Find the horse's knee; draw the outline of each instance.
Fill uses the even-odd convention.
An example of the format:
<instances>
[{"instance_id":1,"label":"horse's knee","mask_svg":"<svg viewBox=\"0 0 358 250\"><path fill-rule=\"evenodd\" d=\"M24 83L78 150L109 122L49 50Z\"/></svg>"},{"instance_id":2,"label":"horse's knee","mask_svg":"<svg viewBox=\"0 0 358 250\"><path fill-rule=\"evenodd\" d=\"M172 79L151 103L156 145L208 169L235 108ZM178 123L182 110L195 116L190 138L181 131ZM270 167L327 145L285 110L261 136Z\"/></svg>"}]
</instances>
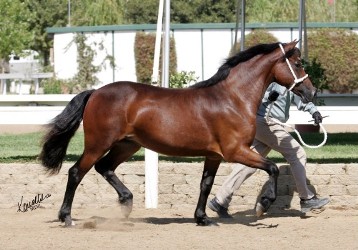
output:
<instances>
[{"instance_id":1,"label":"horse's knee","mask_svg":"<svg viewBox=\"0 0 358 250\"><path fill-rule=\"evenodd\" d=\"M276 179L279 175L279 169L276 164L273 163L271 164L267 167L267 173L271 176L275 177Z\"/></svg>"}]
</instances>

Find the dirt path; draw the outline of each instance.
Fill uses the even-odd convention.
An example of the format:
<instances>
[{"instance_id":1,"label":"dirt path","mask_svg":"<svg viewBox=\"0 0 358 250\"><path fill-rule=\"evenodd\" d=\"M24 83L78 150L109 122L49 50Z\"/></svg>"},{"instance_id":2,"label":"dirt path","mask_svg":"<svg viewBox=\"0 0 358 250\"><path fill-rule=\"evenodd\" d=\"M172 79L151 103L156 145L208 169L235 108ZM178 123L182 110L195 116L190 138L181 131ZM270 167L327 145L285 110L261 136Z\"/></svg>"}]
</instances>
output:
<instances>
[{"instance_id":1,"label":"dirt path","mask_svg":"<svg viewBox=\"0 0 358 250\"><path fill-rule=\"evenodd\" d=\"M0 227L0 249L153 249L358 249L358 210L340 211L328 209L314 213L310 213L303 217L295 210L291 210L278 214L269 214L259 219L252 215L252 211L237 212L232 220L213 218L220 225L216 227L198 227L193 221L193 208L163 210L157 209L134 209L129 220L124 220L120 215L120 207L96 209L73 209L73 217L77 226L73 228L64 228L62 223L56 220L57 210L40 208L32 211L24 212L18 212L14 209L1 209ZM212 212L208 211L208 216L215 217Z\"/></svg>"}]
</instances>

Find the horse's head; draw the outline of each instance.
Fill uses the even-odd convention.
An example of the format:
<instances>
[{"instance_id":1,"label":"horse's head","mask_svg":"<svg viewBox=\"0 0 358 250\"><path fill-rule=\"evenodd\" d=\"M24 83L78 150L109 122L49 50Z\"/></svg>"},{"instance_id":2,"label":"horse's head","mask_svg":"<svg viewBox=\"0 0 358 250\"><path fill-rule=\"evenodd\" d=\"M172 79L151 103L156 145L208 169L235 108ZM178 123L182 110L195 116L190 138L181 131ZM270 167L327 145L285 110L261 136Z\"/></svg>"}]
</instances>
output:
<instances>
[{"instance_id":1,"label":"horse's head","mask_svg":"<svg viewBox=\"0 0 358 250\"><path fill-rule=\"evenodd\" d=\"M280 48L278 49L280 54L280 58L275 65L273 69L275 81L281 85L283 85L294 93L302 98L302 101L306 103L312 101L316 94L317 89L313 86L311 81L305 71L302 65L301 58L301 53L299 49L295 47L298 41L294 41L286 44L280 44Z\"/></svg>"}]
</instances>

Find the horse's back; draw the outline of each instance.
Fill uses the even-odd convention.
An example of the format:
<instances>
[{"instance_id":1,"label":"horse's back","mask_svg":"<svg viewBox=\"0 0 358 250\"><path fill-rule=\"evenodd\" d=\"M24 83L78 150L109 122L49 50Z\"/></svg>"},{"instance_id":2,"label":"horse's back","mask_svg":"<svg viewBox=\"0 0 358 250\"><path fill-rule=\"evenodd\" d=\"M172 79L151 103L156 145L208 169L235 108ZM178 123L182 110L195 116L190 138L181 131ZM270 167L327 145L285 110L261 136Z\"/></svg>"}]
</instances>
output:
<instances>
[{"instance_id":1,"label":"horse's back","mask_svg":"<svg viewBox=\"0 0 358 250\"><path fill-rule=\"evenodd\" d=\"M202 152L206 150L212 138L209 132L210 121L202 117L206 109L205 105L199 105L195 102L200 100L200 91L193 89L170 89L151 86L143 84L128 82L117 82L105 86L94 92L87 104L84 116L84 129L91 137L96 135L115 138L117 140L121 140L125 138L130 139L145 147L150 148L158 152L170 155L202 155Z\"/></svg>"}]
</instances>

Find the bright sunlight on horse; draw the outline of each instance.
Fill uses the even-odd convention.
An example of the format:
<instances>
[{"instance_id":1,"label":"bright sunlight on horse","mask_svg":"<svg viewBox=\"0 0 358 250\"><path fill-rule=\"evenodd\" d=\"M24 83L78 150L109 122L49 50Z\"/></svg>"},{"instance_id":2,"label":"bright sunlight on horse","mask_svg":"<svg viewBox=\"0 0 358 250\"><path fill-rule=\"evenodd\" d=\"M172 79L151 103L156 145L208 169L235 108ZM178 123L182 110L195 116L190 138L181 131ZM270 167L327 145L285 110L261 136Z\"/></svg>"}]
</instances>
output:
<instances>
[{"instance_id":1,"label":"bright sunlight on horse","mask_svg":"<svg viewBox=\"0 0 358 250\"><path fill-rule=\"evenodd\" d=\"M118 178L114 172L118 165L124 162L142 147L148 148L161 154L176 156L205 156L205 162L200 187L200 193L194 216L198 225L212 225L205 211L207 199L210 193L218 167L222 160L239 163L266 171L269 176L269 185L263 197L272 203L276 199L278 168L274 163L249 149L255 135L256 113L264 93L269 84L274 81L288 88L293 86L292 91L303 98L304 102L312 101L316 91L302 67L299 49L295 47L297 40L286 44L274 43L254 46L227 59L214 76L187 89L170 89L126 81L111 83L97 90L84 91L73 98L62 112L48 126L48 131L45 137L40 158L44 167L52 173L59 173L69 142L83 119L84 137L84 151L80 158L68 171L68 181L63 203L58 218L68 226L72 225L71 209L76 189L82 179L93 166L109 183L117 191L124 214L127 218L132 210L133 196L131 192ZM296 75L302 80L297 81Z\"/></svg>"}]
</instances>

